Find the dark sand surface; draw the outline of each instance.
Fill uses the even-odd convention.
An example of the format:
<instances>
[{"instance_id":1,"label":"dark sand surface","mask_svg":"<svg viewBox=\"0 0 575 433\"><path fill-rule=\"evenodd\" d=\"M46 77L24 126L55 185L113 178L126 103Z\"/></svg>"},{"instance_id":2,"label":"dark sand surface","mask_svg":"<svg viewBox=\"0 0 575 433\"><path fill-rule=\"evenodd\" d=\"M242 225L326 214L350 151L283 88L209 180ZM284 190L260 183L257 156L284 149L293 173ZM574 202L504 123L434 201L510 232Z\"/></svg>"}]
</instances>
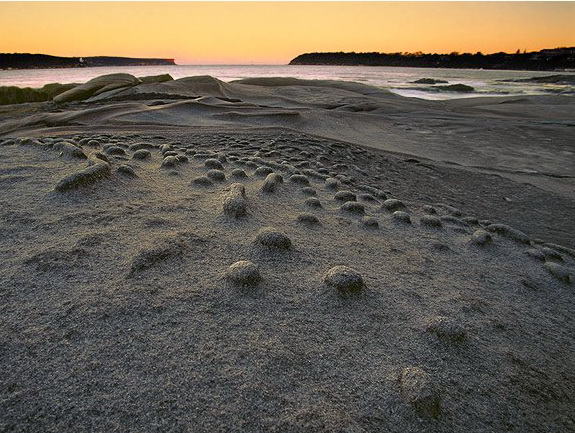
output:
<instances>
[{"instance_id":1,"label":"dark sand surface","mask_svg":"<svg viewBox=\"0 0 575 433\"><path fill-rule=\"evenodd\" d=\"M138 86L88 102L61 105L27 104L0 108L0 249L0 308L0 432L113 431L211 432L216 431L445 432L458 431L574 431L575 379L575 272L573 103L569 97L496 98L440 102L409 100L353 83L272 81L228 84L205 78ZM327 272L340 265L352 268L340 274Z\"/></svg>"}]
</instances>

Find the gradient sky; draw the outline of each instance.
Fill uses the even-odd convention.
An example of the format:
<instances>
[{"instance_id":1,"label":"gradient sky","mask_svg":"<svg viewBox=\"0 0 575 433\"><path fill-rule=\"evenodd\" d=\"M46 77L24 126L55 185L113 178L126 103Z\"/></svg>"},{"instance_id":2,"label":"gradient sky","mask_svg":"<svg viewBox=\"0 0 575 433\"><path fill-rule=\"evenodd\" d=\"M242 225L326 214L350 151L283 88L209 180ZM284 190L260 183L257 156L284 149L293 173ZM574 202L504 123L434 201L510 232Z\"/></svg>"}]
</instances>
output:
<instances>
[{"instance_id":1,"label":"gradient sky","mask_svg":"<svg viewBox=\"0 0 575 433\"><path fill-rule=\"evenodd\" d=\"M262 2L0 2L0 52L26 52L68 56L111 55L116 56L174 58L178 64L285 64L299 54L307 52L340 51L373 52L425 52L448 53L453 51L490 53L499 51L514 52L518 49L531 51L562 46L575 46L575 2Z\"/></svg>"}]
</instances>

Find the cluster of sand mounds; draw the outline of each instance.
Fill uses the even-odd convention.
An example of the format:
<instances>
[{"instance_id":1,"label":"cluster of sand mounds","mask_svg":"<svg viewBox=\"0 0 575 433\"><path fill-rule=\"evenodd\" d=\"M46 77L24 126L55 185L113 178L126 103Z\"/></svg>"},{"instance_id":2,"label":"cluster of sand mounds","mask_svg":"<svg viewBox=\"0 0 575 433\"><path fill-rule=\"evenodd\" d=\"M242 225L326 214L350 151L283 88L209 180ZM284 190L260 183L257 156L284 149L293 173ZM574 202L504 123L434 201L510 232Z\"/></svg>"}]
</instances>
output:
<instances>
[{"instance_id":1,"label":"cluster of sand mounds","mask_svg":"<svg viewBox=\"0 0 575 433\"><path fill-rule=\"evenodd\" d=\"M0 179L2 183L0 245L7 257L0 265L2 305L2 430L28 431L139 431L153 427L163 431L572 431L575 367L573 360L575 250L540 240L484 213L471 213L454 202L401 196L406 180L418 175L412 164L344 143L289 131L187 132L126 133L86 133L1 139Z\"/></svg>"},{"instance_id":2,"label":"cluster of sand mounds","mask_svg":"<svg viewBox=\"0 0 575 433\"><path fill-rule=\"evenodd\" d=\"M0 110L7 118L0 123L0 134L18 132L28 128L54 126L100 125L104 130L111 125L151 125L193 127L203 126L224 127L234 126L275 127L287 128L379 149L412 155L414 164L421 157L448 163L534 185L547 191L573 199L575 173L569 156L573 154L575 103L573 98L552 96L513 96L498 98L471 98L447 101L429 101L402 97L365 84L327 80L304 80L293 78L252 78L227 83L210 76L189 77L165 81L168 77L152 77L147 81L125 74L114 74L95 78L62 94L81 95L82 102L46 103Z\"/></svg>"}]
</instances>

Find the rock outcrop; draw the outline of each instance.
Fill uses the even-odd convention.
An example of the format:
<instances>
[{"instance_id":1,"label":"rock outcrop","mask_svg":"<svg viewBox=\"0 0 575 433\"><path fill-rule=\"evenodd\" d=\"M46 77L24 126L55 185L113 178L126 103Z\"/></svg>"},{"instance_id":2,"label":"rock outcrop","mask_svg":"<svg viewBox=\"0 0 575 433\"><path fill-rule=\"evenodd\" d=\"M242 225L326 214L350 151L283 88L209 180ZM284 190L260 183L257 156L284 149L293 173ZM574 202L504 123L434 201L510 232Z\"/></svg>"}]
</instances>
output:
<instances>
[{"instance_id":1,"label":"rock outcrop","mask_svg":"<svg viewBox=\"0 0 575 433\"><path fill-rule=\"evenodd\" d=\"M97 77L81 85L75 87L54 97L54 102L61 103L85 100L92 96L95 96L104 92L117 89L130 87L142 83L139 79L129 74L118 73Z\"/></svg>"}]
</instances>

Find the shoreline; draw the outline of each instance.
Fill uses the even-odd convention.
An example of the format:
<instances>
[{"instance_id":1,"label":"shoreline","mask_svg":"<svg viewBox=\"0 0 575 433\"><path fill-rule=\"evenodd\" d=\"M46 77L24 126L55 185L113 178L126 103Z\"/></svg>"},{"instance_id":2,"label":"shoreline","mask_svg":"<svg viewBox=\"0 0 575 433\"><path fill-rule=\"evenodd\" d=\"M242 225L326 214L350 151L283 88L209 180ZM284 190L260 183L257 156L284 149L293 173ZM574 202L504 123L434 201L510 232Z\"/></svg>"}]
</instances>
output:
<instances>
[{"instance_id":1,"label":"shoreline","mask_svg":"<svg viewBox=\"0 0 575 433\"><path fill-rule=\"evenodd\" d=\"M52 69L29 71L0 71L0 80L6 86L13 86L39 88L47 84L73 82L82 83L103 74L121 72L128 72L136 76L145 75L170 74L177 79L200 75L212 75L227 83L244 78L295 76L301 79L311 78L325 80L336 80L345 75L349 82L358 81L406 96L433 100L438 99L454 99L470 96L498 96L542 94L559 94L572 95L574 87L568 81L564 83L540 83L539 79L552 76L550 72L494 71L486 71L463 69L444 69L404 68L384 67L377 70L363 67L315 67L248 65L238 66L216 65L178 65L178 67L140 67L132 69L119 67L58 69ZM458 91L451 91L416 81L435 81L448 81L447 85ZM434 75L434 79L426 78L428 75ZM564 74L566 78L575 76ZM461 83L465 86L455 86ZM475 89L470 93L470 87ZM408 73L407 79L404 72Z\"/></svg>"}]
</instances>

